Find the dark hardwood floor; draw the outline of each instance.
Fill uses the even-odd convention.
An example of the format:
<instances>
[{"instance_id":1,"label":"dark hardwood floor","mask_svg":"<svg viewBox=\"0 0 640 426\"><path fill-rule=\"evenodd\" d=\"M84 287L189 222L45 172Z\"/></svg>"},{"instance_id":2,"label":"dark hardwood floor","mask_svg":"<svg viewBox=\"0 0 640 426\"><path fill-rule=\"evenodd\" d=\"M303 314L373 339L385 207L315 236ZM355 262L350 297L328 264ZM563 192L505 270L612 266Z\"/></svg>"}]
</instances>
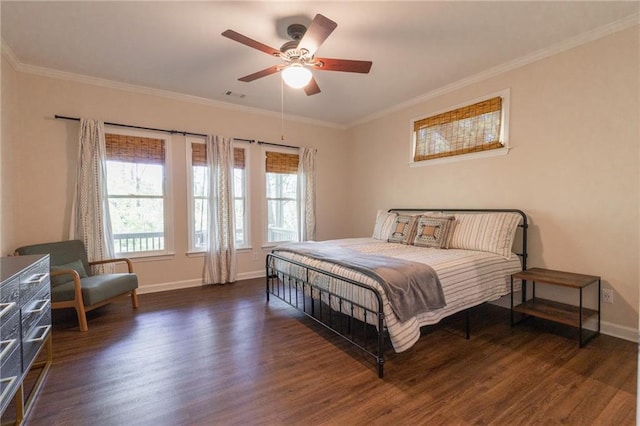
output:
<instances>
[{"instance_id":1,"label":"dark hardwood floor","mask_svg":"<svg viewBox=\"0 0 640 426\"><path fill-rule=\"evenodd\" d=\"M140 308L133 311L127 298L89 313L89 332L80 334L72 312L55 311L53 337L54 363L26 424L31 425L95 425L332 424L343 425L374 424L479 424L516 425L520 424L633 425L636 417L637 344L602 335L594 339L584 349L578 349L575 332L535 319L510 328L508 310L487 304L472 310L472 339L463 339L462 317L454 317L425 330L419 342L409 351L399 354L388 351L384 379L378 379L373 362L285 304L273 299L267 304L261 278L233 284L140 295Z\"/></svg>"}]
</instances>

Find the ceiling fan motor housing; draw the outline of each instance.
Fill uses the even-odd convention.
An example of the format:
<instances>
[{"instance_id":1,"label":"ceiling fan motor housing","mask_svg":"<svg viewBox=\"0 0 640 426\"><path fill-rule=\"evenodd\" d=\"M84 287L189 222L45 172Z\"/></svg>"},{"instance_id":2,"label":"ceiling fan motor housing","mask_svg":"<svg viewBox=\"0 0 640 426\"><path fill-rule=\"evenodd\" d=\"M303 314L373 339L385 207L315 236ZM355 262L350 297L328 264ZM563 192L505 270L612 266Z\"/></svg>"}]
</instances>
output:
<instances>
[{"instance_id":1,"label":"ceiling fan motor housing","mask_svg":"<svg viewBox=\"0 0 640 426\"><path fill-rule=\"evenodd\" d=\"M287 27L287 33L291 39L297 42L301 40L305 33L307 29L304 25L300 24L292 24Z\"/></svg>"},{"instance_id":2,"label":"ceiling fan motor housing","mask_svg":"<svg viewBox=\"0 0 640 426\"><path fill-rule=\"evenodd\" d=\"M299 44L299 41L294 40L292 41L285 42L281 47L280 50L282 53L288 52L287 51L296 49L298 44Z\"/></svg>"}]
</instances>

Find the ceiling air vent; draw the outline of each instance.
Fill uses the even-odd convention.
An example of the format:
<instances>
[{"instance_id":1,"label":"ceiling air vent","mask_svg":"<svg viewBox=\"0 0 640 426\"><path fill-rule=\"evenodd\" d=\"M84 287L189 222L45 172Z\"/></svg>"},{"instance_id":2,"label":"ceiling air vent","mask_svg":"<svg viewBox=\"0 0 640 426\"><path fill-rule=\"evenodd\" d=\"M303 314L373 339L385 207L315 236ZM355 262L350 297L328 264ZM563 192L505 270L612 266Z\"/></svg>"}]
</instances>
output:
<instances>
[{"instance_id":1,"label":"ceiling air vent","mask_svg":"<svg viewBox=\"0 0 640 426\"><path fill-rule=\"evenodd\" d=\"M225 95L228 96L240 98L243 98L247 95L243 93L234 92L229 90L225 92Z\"/></svg>"}]
</instances>

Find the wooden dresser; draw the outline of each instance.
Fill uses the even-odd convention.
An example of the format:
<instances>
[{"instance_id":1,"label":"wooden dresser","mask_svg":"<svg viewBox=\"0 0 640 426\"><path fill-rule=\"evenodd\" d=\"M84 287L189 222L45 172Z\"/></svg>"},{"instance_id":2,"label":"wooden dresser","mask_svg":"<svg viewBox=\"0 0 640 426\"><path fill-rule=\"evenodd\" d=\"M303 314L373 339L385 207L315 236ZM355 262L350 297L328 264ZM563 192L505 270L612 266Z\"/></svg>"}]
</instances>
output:
<instances>
[{"instance_id":1,"label":"wooden dresser","mask_svg":"<svg viewBox=\"0 0 640 426\"><path fill-rule=\"evenodd\" d=\"M49 255L30 255L0 258L0 418L4 425L5 415L10 416L9 407L15 407L15 416L9 417L14 424L22 424L32 405L52 362L51 331L51 303L49 269ZM25 381L30 383L30 390L25 398Z\"/></svg>"}]
</instances>

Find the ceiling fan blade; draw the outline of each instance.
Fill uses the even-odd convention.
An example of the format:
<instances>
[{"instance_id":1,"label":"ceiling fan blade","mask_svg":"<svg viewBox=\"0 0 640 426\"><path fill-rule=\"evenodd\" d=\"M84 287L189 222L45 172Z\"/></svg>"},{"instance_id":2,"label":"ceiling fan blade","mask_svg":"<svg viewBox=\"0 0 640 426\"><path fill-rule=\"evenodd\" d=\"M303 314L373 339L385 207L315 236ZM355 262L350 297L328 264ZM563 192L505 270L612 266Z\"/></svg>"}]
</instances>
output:
<instances>
[{"instance_id":1,"label":"ceiling fan blade","mask_svg":"<svg viewBox=\"0 0 640 426\"><path fill-rule=\"evenodd\" d=\"M272 66L252 74L242 77L237 80L245 82L250 82L255 80L275 73L279 71L280 71L281 66L277 65L273 65L275 66Z\"/></svg>"},{"instance_id":2,"label":"ceiling fan blade","mask_svg":"<svg viewBox=\"0 0 640 426\"><path fill-rule=\"evenodd\" d=\"M222 35L223 36L240 43L252 48L256 49L273 56L280 56L281 52L277 49L271 47L252 39L241 34L229 29L223 32Z\"/></svg>"},{"instance_id":3,"label":"ceiling fan blade","mask_svg":"<svg viewBox=\"0 0 640 426\"><path fill-rule=\"evenodd\" d=\"M337 23L322 15L317 14L309 26L297 47L299 49L306 49L309 53L312 56L320 46L334 30L337 26Z\"/></svg>"},{"instance_id":4,"label":"ceiling fan blade","mask_svg":"<svg viewBox=\"0 0 640 426\"><path fill-rule=\"evenodd\" d=\"M359 73L369 73L372 65L371 61L350 60L326 58L315 58L315 62L312 66L314 69L332 71L350 72Z\"/></svg>"},{"instance_id":5,"label":"ceiling fan blade","mask_svg":"<svg viewBox=\"0 0 640 426\"><path fill-rule=\"evenodd\" d=\"M304 88L305 93L309 96L316 94L321 92L321 91L314 77L310 80L310 81Z\"/></svg>"}]
</instances>

